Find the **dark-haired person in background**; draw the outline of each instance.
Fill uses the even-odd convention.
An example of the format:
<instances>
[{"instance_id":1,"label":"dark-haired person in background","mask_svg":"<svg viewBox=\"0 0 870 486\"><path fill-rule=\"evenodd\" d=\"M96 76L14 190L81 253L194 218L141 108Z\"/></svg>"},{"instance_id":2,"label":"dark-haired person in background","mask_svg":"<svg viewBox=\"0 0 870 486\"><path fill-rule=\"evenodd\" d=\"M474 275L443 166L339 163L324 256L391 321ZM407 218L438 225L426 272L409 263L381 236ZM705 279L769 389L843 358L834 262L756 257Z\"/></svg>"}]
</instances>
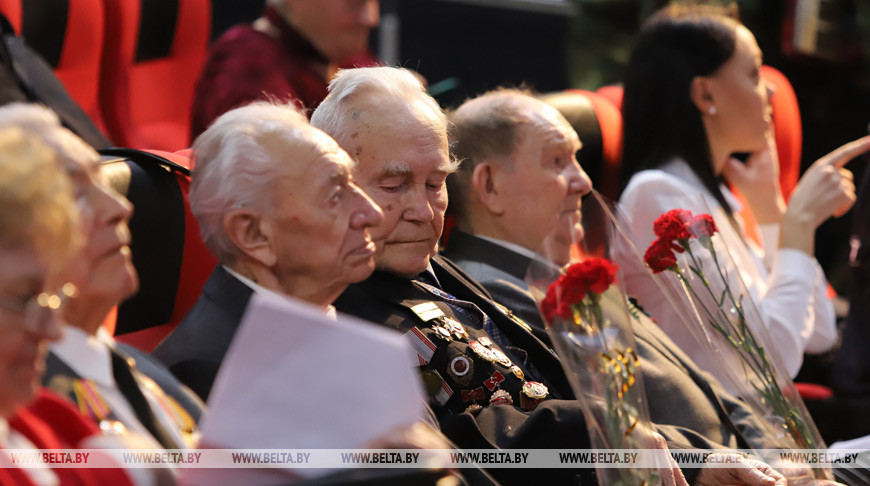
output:
<instances>
[{"instance_id":1,"label":"dark-haired person in background","mask_svg":"<svg viewBox=\"0 0 870 486\"><path fill-rule=\"evenodd\" d=\"M824 220L847 212L855 198L851 172L842 167L848 160L870 149L870 136L846 145L817 161L801 179L786 206L778 181L778 164L770 126L769 86L760 78L761 54L753 34L737 21L733 8L674 4L661 10L644 25L629 63L623 106L624 144L621 203L640 248L645 248L654 240L653 223L660 214L679 207L702 213L709 211L704 204L689 199L701 193L712 211L723 210L731 224L719 228L722 237L733 253L739 271L762 316L789 375L796 376L805 352L816 353L829 349L837 340L833 305L825 294L827 280L813 255L815 230ZM659 291L643 268L625 268L627 290L644 302L648 311L695 362L728 386L728 371L697 346L691 334L658 295ZM745 236L738 204L725 183L741 191L760 226L763 249ZM734 153L751 153L745 164L731 157ZM710 256L702 256L709 267L715 264Z\"/></svg>"}]
</instances>

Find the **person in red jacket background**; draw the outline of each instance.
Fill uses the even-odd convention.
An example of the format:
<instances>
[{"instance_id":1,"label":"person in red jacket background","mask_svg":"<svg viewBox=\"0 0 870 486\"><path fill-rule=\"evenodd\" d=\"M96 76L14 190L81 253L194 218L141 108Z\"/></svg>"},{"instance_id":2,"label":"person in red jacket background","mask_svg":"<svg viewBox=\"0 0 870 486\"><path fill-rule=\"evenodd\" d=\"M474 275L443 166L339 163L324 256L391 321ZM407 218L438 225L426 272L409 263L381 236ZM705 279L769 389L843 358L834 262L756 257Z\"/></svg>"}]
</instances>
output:
<instances>
[{"instance_id":1,"label":"person in red jacket background","mask_svg":"<svg viewBox=\"0 0 870 486\"><path fill-rule=\"evenodd\" d=\"M256 100L294 101L303 110L313 110L327 94L327 83L338 67L371 66L379 63L366 49L370 30L379 24L379 0L268 0L262 16L250 25L239 25L224 33L211 47L195 89L192 117L192 139L196 138L220 115L232 109Z\"/></svg>"}]
</instances>

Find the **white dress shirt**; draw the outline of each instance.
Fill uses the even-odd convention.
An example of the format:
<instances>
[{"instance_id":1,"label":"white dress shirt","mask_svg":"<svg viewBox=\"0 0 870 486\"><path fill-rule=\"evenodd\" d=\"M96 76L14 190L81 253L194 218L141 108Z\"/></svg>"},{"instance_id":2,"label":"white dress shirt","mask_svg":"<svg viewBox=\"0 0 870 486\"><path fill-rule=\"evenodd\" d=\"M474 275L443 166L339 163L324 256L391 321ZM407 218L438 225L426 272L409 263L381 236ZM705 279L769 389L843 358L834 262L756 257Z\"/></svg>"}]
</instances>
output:
<instances>
[{"instance_id":1,"label":"white dress shirt","mask_svg":"<svg viewBox=\"0 0 870 486\"><path fill-rule=\"evenodd\" d=\"M735 276L739 274L756 305L773 343L773 352L777 353L787 373L794 378L800 368L804 352L817 353L831 349L837 338L833 305L826 295L826 278L814 257L796 249L778 248L779 225L762 225L760 229L763 249L744 237L730 223L718 227L723 242L727 245L736 266L729 273ZM694 213L725 212L684 161L676 159L655 170L645 170L634 175L620 198L620 206L628 218L627 225L633 233L636 247L642 252L654 241L653 222L662 214L674 208L688 209ZM626 261L623 266L625 283L628 293L638 298L639 302L678 345L702 368L716 376L730 391L740 394L742 389L735 363L725 363L695 340L676 310L665 300L645 269ZM720 186L740 225L740 204L726 187ZM712 257L706 252L698 252L705 268L715 268ZM676 277L669 272L663 272L669 285L678 286ZM716 295L723 289L716 290L715 279L710 281ZM740 287L735 280L730 286L735 292Z\"/></svg>"},{"instance_id":2,"label":"white dress shirt","mask_svg":"<svg viewBox=\"0 0 870 486\"><path fill-rule=\"evenodd\" d=\"M296 299L293 297L282 293L276 292L265 287L242 275L226 265L222 265L227 272L239 280L254 291L256 293L263 295L269 295L276 296L283 299ZM325 315L330 318L335 319L337 318L336 314L336 310L333 305L329 305L325 311Z\"/></svg>"}]
</instances>

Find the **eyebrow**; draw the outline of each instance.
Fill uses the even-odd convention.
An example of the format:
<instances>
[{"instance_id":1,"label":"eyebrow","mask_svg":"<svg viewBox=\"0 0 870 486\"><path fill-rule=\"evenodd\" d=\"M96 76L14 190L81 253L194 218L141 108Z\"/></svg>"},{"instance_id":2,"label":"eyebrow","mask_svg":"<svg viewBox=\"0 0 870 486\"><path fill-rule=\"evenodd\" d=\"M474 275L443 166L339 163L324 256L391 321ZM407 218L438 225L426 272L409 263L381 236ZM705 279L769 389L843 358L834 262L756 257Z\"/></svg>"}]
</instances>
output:
<instances>
[{"instance_id":1,"label":"eyebrow","mask_svg":"<svg viewBox=\"0 0 870 486\"><path fill-rule=\"evenodd\" d=\"M400 176L406 176L412 174L413 172L411 168L407 163L400 161L386 161L378 176L382 178Z\"/></svg>"}]
</instances>

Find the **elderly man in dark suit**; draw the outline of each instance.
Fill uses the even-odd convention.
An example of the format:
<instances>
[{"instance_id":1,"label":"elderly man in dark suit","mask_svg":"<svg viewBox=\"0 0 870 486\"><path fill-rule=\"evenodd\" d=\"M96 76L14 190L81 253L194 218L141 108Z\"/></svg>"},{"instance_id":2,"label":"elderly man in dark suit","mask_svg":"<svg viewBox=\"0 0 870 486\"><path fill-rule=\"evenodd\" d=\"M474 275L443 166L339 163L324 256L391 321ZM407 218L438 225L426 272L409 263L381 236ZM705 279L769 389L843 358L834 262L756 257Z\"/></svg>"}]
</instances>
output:
<instances>
[{"instance_id":1,"label":"elderly man in dark suit","mask_svg":"<svg viewBox=\"0 0 870 486\"><path fill-rule=\"evenodd\" d=\"M167 364L172 372L205 400L208 396L220 365L237 329L251 295L255 292L291 296L321 307L327 312L334 312L330 305L349 283L362 280L372 272L374 248L367 229L381 222L382 212L354 183L350 176L350 158L330 137L309 125L306 118L292 106L259 102L225 113L193 143L196 160L190 193L191 209L199 222L205 245L218 256L220 263L204 286L202 295L180 325L152 353Z\"/></svg>"},{"instance_id":2,"label":"elderly man in dark suit","mask_svg":"<svg viewBox=\"0 0 870 486\"><path fill-rule=\"evenodd\" d=\"M584 419L555 354L515 315L492 299L486 289L450 261L436 254L447 204L446 178L457 168L449 154L446 116L409 71L392 68L364 68L340 72L330 85L330 93L312 116L312 124L330 134L355 158L354 179L384 210L384 221L372 229L376 249L376 270L369 279L349 286L336 302L336 308L404 332L416 351L422 376L443 432L462 448L588 448ZM658 431L679 446L714 447L714 443L739 446L740 430L732 424L715 431L696 431L672 426L660 426ZM494 469L490 472L505 484L519 484L540 479L540 472L528 469ZM548 470L546 477L555 484L574 484L592 480L589 470L566 469ZM746 475L739 484L764 484L774 480L758 470L738 468L731 470L712 470L716 474ZM722 476L708 483L710 470L705 469L697 484L715 484L728 481ZM575 135L569 150L567 163L574 163Z\"/></svg>"}]
</instances>

